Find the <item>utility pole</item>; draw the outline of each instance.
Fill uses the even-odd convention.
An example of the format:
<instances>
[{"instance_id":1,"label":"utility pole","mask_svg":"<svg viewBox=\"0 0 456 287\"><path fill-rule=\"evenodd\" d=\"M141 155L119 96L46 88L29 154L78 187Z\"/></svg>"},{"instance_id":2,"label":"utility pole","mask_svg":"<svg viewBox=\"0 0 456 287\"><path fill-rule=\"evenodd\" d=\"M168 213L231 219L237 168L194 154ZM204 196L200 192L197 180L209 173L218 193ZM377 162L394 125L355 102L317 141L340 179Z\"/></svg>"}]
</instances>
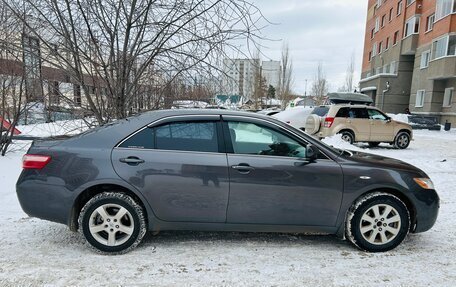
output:
<instances>
[{"instance_id":1,"label":"utility pole","mask_svg":"<svg viewBox=\"0 0 456 287\"><path fill-rule=\"evenodd\" d=\"M307 84L308 80L306 78L305 80L305 98L307 95Z\"/></svg>"}]
</instances>

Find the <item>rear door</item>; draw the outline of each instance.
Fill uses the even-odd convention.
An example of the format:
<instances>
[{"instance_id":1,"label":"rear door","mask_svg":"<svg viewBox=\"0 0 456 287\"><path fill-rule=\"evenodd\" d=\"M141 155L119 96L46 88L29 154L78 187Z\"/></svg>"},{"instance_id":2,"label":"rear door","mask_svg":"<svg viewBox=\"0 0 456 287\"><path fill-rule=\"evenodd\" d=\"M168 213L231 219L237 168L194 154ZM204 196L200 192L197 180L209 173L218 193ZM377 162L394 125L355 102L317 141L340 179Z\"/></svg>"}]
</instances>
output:
<instances>
[{"instance_id":1,"label":"rear door","mask_svg":"<svg viewBox=\"0 0 456 287\"><path fill-rule=\"evenodd\" d=\"M267 125L263 122L230 116L224 116L224 124L225 136L230 139L227 143L230 180L230 193L227 217L227 223L237 223L277 225L334 226L339 212L343 191L343 176L341 168L337 163L322 154L316 162L308 163L304 161L306 144L280 127Z\"/></svg>"},{"instance_id":2,"label":"rear door","mask_svg":"<svg viewBox=\"0 0 456 287\"><path fill-rule=\"evenodd\" d=\"M220 152L223 145L220 132L220 116L206 116L183 119L182 117L168 119L152 126L144 128L122 142L112 151L112 163L117 174L123 179L137 188L147 199L157 217L162 220L176 222L225 222L229 189L227 159L225 152Z\"/></svg>"},{"instance_id":3,"label":"rear door","mask_svg":"<svg viewBox=\"0 0 456 287\"><path fill-rule=\"evenodd\" d=\"M354 131L355 135L355 141L368 141L370 137L370 131L371 127L369 121L368 113L366 108L358 108L360 107L353 108L353 107L349 109L348 116L346 120L346 124L347 128L349 128Z\"/></svg>"}]
</instances>

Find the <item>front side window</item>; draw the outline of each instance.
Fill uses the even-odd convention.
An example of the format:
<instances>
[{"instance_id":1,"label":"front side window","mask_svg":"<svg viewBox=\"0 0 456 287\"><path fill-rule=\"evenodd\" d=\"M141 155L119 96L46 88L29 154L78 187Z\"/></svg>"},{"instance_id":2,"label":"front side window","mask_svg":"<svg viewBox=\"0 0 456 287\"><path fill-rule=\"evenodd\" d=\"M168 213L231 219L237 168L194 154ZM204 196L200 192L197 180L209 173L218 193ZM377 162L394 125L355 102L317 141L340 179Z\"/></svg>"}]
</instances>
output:
<instances>
[{"instance_id":1,"label":"front side window","mask_svg":"<svg viewBox=\"0 0 456 287\"><path fill-rule=\"evenodd\" d=\"M387 118L384 114L377 110L373 109L368 109L368 111L369 119L378 120L387 120Z\"/></svg>"},{"instance_id":2,"label":"front side window","mask_svg":"<svg viewBox=\"0 0 456 287\"><path fill-rule=\"evenodd\" d=\"M188 151L207 152L218 152L218 144L216 122L175 122L160 126L155 128L155 149Z\"/></svg>"},{"instance_id":3,"label":"front side window","mask_svg":"<svg viewBox=\"0 0 456 287\"><path fill-rule=\"evenodd\" d=\"M236 154L259 155L278 156L285 157L306 158L306 148L293 139L273 129L252 123L240 122L233 122L228 123L229 130L234 153Z\"/></svg>"},{"instance_id":4,"label":"front side window","mask_svg":"<svg viewBox=\"0 0 456 287\"><path fill-rule=\"evenodd\" d=\"M349 116L350 118L361 119L366 119L368 118L368 114L366 109L364 108L351 108L349 112Z\"/></svg>"}]
</instances>

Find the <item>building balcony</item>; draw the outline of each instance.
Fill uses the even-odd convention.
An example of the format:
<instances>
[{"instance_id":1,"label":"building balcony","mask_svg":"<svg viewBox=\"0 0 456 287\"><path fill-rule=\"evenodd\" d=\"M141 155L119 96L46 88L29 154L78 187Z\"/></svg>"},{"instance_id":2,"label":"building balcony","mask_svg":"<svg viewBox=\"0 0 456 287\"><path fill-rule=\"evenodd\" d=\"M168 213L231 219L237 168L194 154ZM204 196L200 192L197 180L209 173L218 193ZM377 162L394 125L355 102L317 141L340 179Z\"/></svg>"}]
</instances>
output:
<instances>
[{"instance_id":1,"label":"building balcony","mask_svg":"<svg viewBox=\"0 0 456 287\"><path fill-rule=\"evenodd\" d=\"M456 77L456 56L449 56L441 58L431 61L429 64L428 71L428 75L430 75L429 79L435 80L452 78Z\"/></svg>"},{"instance_id":2,"label":"building balcony","mask_svg":"<svg viewBox=\"0 0 456 287\"><path fill-rule=\"evenodd\" d=\"M413 55L417 52L416 51L418 45L418 42L419 34L411 34L402 40L401 51L401 55Z\"/></svg>"}]
</instances>

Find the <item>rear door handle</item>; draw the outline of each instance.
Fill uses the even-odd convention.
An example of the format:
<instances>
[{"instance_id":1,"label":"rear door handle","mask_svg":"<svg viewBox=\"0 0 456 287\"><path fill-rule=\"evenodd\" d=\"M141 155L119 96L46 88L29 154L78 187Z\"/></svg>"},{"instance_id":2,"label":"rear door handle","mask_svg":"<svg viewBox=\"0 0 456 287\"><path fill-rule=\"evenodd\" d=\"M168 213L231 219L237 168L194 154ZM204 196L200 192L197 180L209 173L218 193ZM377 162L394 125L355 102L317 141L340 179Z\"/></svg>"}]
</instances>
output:
<instances>
[{"instance_id":1,"label":"rear door handle","mask_svg":"<svg viewBox=\"0 0 456 287\"><path fill-rule=\"evenodd\" d=\"M131 165L133 166L138 165L145 162L145 161L137 157L129 156L131 157L124 158L120 158L119 161L126 164Z\"/></svg>"},{"instance_id":2,"label":"rear door handle","mask_svg":"<svg viewBox=\"0 0 456 287\"><path fill-rule=\"evenodd\" d=\"M240 173L243 174L247 174L251 172L253 170L255 170L255 168L250 166L251 165L240 163L242 164L236 165L231 166L231 168L236 170Z\"/></svg>"}]
</instances>

